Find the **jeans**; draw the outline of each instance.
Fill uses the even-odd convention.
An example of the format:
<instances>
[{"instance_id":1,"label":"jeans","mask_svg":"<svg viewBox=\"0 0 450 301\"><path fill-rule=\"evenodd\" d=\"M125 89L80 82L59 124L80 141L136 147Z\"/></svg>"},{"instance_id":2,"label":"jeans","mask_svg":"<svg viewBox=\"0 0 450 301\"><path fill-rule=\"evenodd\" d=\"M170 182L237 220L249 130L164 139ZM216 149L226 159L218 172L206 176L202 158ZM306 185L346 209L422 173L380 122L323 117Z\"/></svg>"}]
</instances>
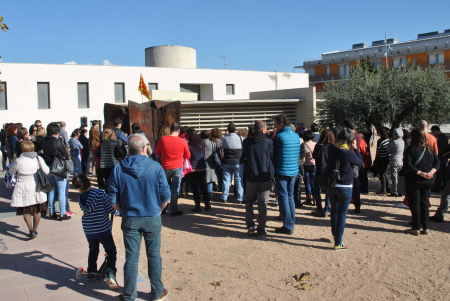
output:
<instances>
[{"instance_id":1,"label":"jeans","mask_svg":"<svg viewBox=\"0 0 450 301\"><path fill-rule=\"evenodd\" d=\"M68 197L68 195L70 184L70 180L68 179L66 179L66 186L65 193L66 207L66 211L70 211L70 205Z\"/></svg>"},{"instance_id":2,"label":"jeans","mask_svg":"<svg viewBox=\"0 0 450 301\"><path fill-rule=\"evenodd\" d=\"M51 192L48 193L48 205L50 214L56 213L55 212L55 202L54 204L55 193L56 191L58 199L60 210L60 215L63 216L66 214L66 197L65 199L66 187L67 183L65 178L58 177L53 175L50 172L47 176L47 178L50 183L54 188Z\"/></svg>"},{"instance_id":3,"label":"jeans","mask_svg":"<svg viewBox=\"0 0 450 301\"><path fill-rule=\"evenodd\" d=\"M246 220L247 228L255 227L254 218L254 213L253 206L255 201L257 200L258 208L258 232L264 232L265 230L267 218L267 205L269 200L271 187L272 187L272 181L257 183L247 181L246 184L247 187L246 192L246 200L245 204L246 208Z\"/></svg>"},{"instance_id":4,"label":"jeans","mask_svg":"<svg viewBox=\"0 0 450 301\"><path fill-rule=\"evenodd\" d=\"M89 173L90 161L90 155L86 155L88 156L83 156L81 164L82 173L86 175Z\"/></svg>"},{"instance_id":5,"label":"jeans","mask_svg":"<svg viewBox=\"0 0 450 301\"><path fill-rule=\"evenodd\" d=\"M389 193L389 181L387 173L388 169L389 162L389 158L387 157L383 157L378 159L379 161L378 171L381 184L381 190L384 191L388 191Z\"/></svg>"},{"instance_id":6,"label":"jeans","mask_svg":"<svg viewBox=\"0 0 450 301\"><path fill-rule=\"evenodd\" d=\"M445 214L448 210L450 202L450 180L447 180L447 182L443 192L442 193L441 198L440 205L435 214L435 216L443 219Z\"/></svg>"},{"instance_id":7,"label":"jeans","mask_svg":"<svg viewBox=\"0 0 450 301\"><path fill-rule=\"evenodd\" d=\"M403 165L398 164L394 164L390 166L391 174L392 188L391 192L394 193L398 193L398 183L399 177L398 173L402 166Z\"/></svg>"},{"instance_id":8,"label":"jeans","mask_svg":"<svg viewBox=\"0 0 450 301\"><path fill-rule=\"evenodd\" d=\"M325 205L326 206L322 207L321 190L320 182L322 174L322 172L316 174L314 184L314 197L316 204L316 211L320 213L323 213L328 214L329 212L330 202L327 191L326 193L325 200Z\"/></svg>"},{"instance_id":9,"label":"jeans","mask_svg":"<svg viewBox=\"0 0 450 301\"><path fill-rule=\"evenodd\" d=\"M180 168L167 170L164 171L168 182L171 188L171 192L170 211L172 213L176 213L178 210L178 205L177 207L180 188L182 177L182 172L183 168L181 166Z\"/></svg>"},{"instance_id":10,"label":"jeans","mask_svg":"<svg viewBox=\"0 0 450 301\"><path fill-rule=\"evenodd\" d=\"M153 299L158 298L163 292L164 286L161 280L162 274L162 260L160 255L161 241L161 215L149 218L135 218L123 217L121 226L126 254L126 261L124 267L124 285L123 289L124 299L128 301L137 299L137 281L139 257L141 242L144 236L144 240L148 262L148 275L151 285L151 294Z\"/></svg>"},{"instance_id":11,"label":"jeans","mask_svg":"<svg viewBox=\"0 0 450 301\"><path fill-rule=\"evenodd\" d=\"M204 170L202 171L193 171L189 173L189 182L192 188L193 192L194 201L196 205L200 205L200 200L203 195L203 200L205 204L208 204L208 197L206 183L206 171Z\"/></svg>"},{"instance_id":12,"label":"jeans","mask_svg":"<svg viewBox=\"0 0 450 301\"><path fill-rule=\"evenodd\" d=\"M342 239L344 232L346 220L346 217L352 194L352 187L336 187L332 189L328 189L327 193L330 199L331 207L331 222L332 234L335 239L335 246L342 245Z\"/></svg>"},{"instance_id":13,"label":"jeans","mask_svg":"<svg viewBox=\"0 0 450 301\"><path fill-rule=\"evenodd\" d=\"M305 176L304 175L304 180L306 195L309 196L311 195L314 190L314 184L315 178L316 166L314 165L307 165L309 166L304 166Z\"/></svg>"},{"instance_id":14,"label":"jeans","mask_svg":"<svg viewBox=\"0 0 450 301\"><path fill-rule=\"evenodd\" d=\"M409 206L412 216L412 229L416 230L420 230L420 224L422 224L424 230L429 229L429 214L428 199L430 191L432 184L418 184L413 182L407 181L406 185L406 189L407 193Z\"/></svg>"},{"instance_id":15,"label":"jeans","mask_svg":"<svg viewBox=\"0 0 450 301\"><path fill-rule=\"evenodd\" d=\"M275 175L277 192L279 205L281 216L283 219L283 226L291 231L294 230L295 220L295 209L294 194L295 176L291 177L279 175Z\"/></svg>"},{"instance_id":16,"label":"jeans","mask_svg":"<svg viewBox=\"0 0 450 301\"><path fill-rule=\"evenodd\" d=\"M301 173L299 172L297 176L295 177L294 192L294 202L297 208L302 206L301 201L301 189L303 177Z\"/></svg>"},{"instance_id":17,"label":"jeans","mask_svg":"<svg viewBox=\"0 0 450 301\"><path fill-rule=\"evenodd\" d=\"M77 157L71 157L71 158L73 165L73 176L75 176L79 173L83 173L82 172L81 162L79 156L75 156Z\"/></svg>"},{"instance_id":18,"label":"jeans","mask_svg":"<svg viewBox=\"0 0 450 301\"><path fill-rule=\"evenodd\" d=\"M207 183L207 197L208 201L211 201L212 197L213 185L215 183L211 182L209 183Z\"/></svg>"},{"instance_id":19,"label":"jeans","mask_svg":"<svg viewBox=\"0 0 450 301\"><path fill-rule=\"evenodd\" d=\"M228 197L230 184L232 176L234 173L235 181L235 186L237 190L237 201L242 202L243 200L243 174L244 164L232 165L223 164L223 184L222 186L223 190L221 199L226 201Z\"/></svg>"},{"instance_id":20,"label":"jeans","mask_svg":"<svg viewBox=\"0 0 450 301\"><path fill-rule=\"evenodd\" d=\"M116 247L112 235L107 236L107 237L99 239L87 239L89 245L88 266L88 272L97 273L97 261L99 253L99 244L101 243L107 255L107 268L111 269L114 273L117 271L116 266Z\"/></svg>"},{"instance_id":21,"label":"jeans","mask_svg":"<svg viewBox=\"0 0 450 301\"><path fill-rule=\"evenodd\" d=\"M1 146L2 160L2 166L3 170L6 170L6 161L8 157L7 153L5 151L5 146Z\"/></svg>"}]
</instances>

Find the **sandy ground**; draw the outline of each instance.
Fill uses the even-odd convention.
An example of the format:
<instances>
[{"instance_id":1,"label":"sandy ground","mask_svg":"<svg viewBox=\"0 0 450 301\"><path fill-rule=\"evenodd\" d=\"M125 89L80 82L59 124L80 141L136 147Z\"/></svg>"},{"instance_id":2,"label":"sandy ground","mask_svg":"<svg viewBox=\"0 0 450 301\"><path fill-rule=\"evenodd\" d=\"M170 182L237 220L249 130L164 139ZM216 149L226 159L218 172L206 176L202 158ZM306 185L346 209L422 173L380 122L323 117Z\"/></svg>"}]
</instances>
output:
<instances>
[{"instance_id":1,"label":"sandy ground","mask_svg":"<svg viewBox=\"0 0 450 301\"><path fill-rule=\"evenodd\" d=\"M379 181L371 179L370 187L371 193L362 196L362 214L355 215L351 204L343 240L350 249L337 252L332 249L330 223L329 218L319 218L308 215L314 208L309 205L297 210L295 232L293 236L280 235L273 232L275 227L280 227L282 223L272 220L279 214L272 195L268 212L267 238L251 238L246 235L245 206L235 204L235 198L231 196L228 203L212 202L212 211L195 214L190 211L193 207L193 199L179 199L179 209L186 213L180 217L162 216L162 241L163 281L170 294L170 300L339 300L449 300L450 289L449 224L430 223L431 235L415 237L401 232L409 227L410 210L395 207L401 198L380 197L373 193L380 190ZM311 290L297 290L293 276L307 272L312 275L306 283L311 286ZM120 218L115 218L113 233L119 252L124 253ZM76 192L71 189L72 210L80 216ZM140 260L141 273L145 276L146 270L145 250L142 244ZM439 195L433 194L431 200L431 216L439 203ZM215 194L212 201L218 200L220 196Z\"/></svg>"}]
</instances>

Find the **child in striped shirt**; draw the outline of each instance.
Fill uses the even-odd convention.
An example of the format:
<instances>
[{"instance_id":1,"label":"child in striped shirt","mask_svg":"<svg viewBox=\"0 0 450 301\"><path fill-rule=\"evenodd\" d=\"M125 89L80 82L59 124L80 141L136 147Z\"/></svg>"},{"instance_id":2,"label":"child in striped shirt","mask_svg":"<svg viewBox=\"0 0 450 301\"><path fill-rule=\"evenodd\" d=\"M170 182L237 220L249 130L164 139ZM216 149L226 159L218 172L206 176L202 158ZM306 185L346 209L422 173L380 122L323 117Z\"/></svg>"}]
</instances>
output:
<instances>
[{"instance_id":1,"label":"child in striped shirt","mask_svg":"<svg viewBox=\"0 0 450 301\"><path fill-rule=\"evenodd\" d=\"M99 244L101 243L107 255L107 276L105 280L111 289L119 289L115 278L116 270L116 247L112 235L111 223L107 214L116 212L110 203L108 196L104 190L96 189L92 188L89 180L86 175L79 173L73 179L72 184L81 194L79 197L79 203L80 207L83 212L82 221L82 226L89 244L88 268L87 273L97 273L97 261L99 253ZM87 274L87 281L98 279L94 274Z\"/></svg>"}]
</instances>

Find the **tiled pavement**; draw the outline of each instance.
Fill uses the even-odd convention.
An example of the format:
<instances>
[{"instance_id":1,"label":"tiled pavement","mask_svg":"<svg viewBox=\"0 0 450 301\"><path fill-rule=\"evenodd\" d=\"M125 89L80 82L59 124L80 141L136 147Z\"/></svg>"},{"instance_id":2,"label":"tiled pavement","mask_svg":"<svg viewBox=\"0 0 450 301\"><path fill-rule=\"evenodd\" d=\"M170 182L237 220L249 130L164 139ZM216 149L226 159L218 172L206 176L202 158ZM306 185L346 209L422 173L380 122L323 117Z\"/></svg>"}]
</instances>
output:
<instances>
[{"instance_id":1,"label":"tiled pavement","mask_svg":"<svg viewBox=\"0 0 450 301\"><path fill-rule=\"evenodd\" d=\"M15 216L15 210L10 210L10 197L13 190L6 189L4 185L0 182L0 300L4 301L17 300L117 300L117 295L122 291L111 291L104 281L99 280L92 282L87 282L85 277L79 280L76 279L76 271L78 267L87 267L88 245L81 226L81 220L74 214L71 220L61 222L42 218L38 230L38 235L35 239L30 241L27 236L28 230L22 216ZM139 277L138 282L138 290L139 300L151 300L149 282ZM123 256L118 253L117 270L117 279L119 286L123 285ZM104 253L101 248L98 263L99 267L104 259ZM0 179L3 180L3 173L0 173Z\"/></svg>"}]
</instances>

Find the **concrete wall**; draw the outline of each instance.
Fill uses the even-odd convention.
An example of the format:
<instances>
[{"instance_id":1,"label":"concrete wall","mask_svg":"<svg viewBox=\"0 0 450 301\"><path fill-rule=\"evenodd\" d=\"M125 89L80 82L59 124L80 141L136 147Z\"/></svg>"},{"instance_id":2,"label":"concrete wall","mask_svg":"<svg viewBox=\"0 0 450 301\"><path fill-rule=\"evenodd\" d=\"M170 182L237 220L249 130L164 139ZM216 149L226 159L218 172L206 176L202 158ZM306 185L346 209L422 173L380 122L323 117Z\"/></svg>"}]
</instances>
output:
<instances>
[{"instance_id":1,"label":"concrete wall","mask_svg":"<svg viewBox=\"0 0 450 301\"><path fill-rule=\"evenodd\" d=\"M275 78L279 89L299 88L308 86L308 74L300 73L281 73L249 71L194 69L111 66L67 65L5 63L0 63L1 79L7 86L7 94L8 110L0 110L0 122L21 122L28 127L38 118L45 124L54 121L66 121L69 131L80 126L80 116L86 116L90 120L103 120L103 109L104 103L114 103L114 83L125 83L125 99L141 103L141 94L137 91L141 72L146 83L158 83L158 89L165 91L180 91L180 83L198 84L212 87L212 100L249 99L249 92L275 89ZM51 109L38 109L37 102L37 82L49 82ZM78 108L77 82L89 82L89 108ZM226 95L226 84L235 84L235 95Z\"/></svg>"},{"instance_id":2,"label":"concrete wall","mask_svg":"<svg viewBox=\"0 0 450 301\"><path fill-rule=\"evenodd\" d=\"M316 110L316 87L305 87L307 88L288 89L282 90L262 91L254 92L250 93L250 99L254 100L261 99L301 99L305 101L300 102L296 105L297 109L297 117L296 115L297 122L304 123L306 127L315 122Z\"/></svg>"},{"instance_id":3,"label":"concrete wall","mask_svg":"<svg viewBox=\"0 0 450 301\"><path fill-rule=\"evenodd\" d=\"M182 68L196 68L196 50L193 48L182 46L177 46L168 45L164 46L160 46L150 47L145 49L145 66L150 67Z\"/></svg>"},{"instance_id":4,"label":"concrete wall","mask_svg":"<svg viewBox=\"0 0 450 301\"><path fill-rule=\"evenodd\" d=\"M183 101L197 101L198 98L196 93L181 92L173 91L151 90L149 91L151 98L151 100L171 100L178 101L176 100ZM144 97L144 101L148 101Z\"/></svg>"}]
</instances>

